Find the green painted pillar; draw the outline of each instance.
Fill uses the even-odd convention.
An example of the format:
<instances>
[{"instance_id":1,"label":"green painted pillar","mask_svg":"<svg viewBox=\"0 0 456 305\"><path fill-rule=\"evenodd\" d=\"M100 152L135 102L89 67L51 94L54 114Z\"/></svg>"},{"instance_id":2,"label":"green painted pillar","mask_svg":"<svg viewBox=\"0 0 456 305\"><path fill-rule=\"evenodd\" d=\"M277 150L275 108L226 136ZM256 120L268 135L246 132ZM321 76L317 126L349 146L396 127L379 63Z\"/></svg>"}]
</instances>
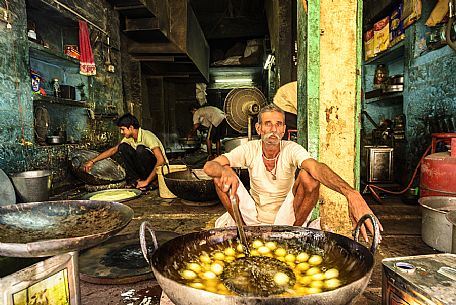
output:
<instances>
[{"instance_id":1,"label":"green painted pillar","mask_svg":"<svg viewBox=\"0 0 456 305\"><path fill-rule=\"evenodd\" d=\"M325 163L330 167L353 187L359 187L359 165L360 125L359 121L361 92L361 77L360 72L362 47L361 43L362 19L362 0L341 0L337 2L330 0L307 0L308 14L304 10L304 0L298 0L298 142L306 147L314 158ZM320 201L324 203L320 208L320 213L323 229L330 230L343 234L349 234L351 230L351 224L348 215L348 204L345 197L323 186L320 193Z\"/></svg>"}]
</instances>

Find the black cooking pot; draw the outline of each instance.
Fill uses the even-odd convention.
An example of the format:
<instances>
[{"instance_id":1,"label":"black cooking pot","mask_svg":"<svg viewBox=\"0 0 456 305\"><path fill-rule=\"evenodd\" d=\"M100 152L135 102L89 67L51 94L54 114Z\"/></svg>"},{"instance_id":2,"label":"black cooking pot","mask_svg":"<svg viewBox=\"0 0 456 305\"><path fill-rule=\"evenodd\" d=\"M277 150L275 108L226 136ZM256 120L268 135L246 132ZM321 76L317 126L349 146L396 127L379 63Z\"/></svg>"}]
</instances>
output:
<instances>
[{"instance_id":1,"label":"black cooking pot","mask_svg":"<svg viewBox=\"0 0 456 305\"><path fill-rule=\"evenodd\" d=\"M170 173L168 168L168 174L164 173L163 169L166 165L162 167L163 177L166 185L171 192L178 197L186 200L199 202L206 201L212 201L218 199L213 180L210 176L200 175L194 171L198 171L203 174L202 170L195 170L188 169L183 171L171 172Z\"/></svg>"},{"instance_id":2,"label":"black cooking pot","mask_svg":"<svg viewBox=\"0 0 456 305\"><path fill-rule=\"evenodd\" d=\"M201 141L197 138L179 138L178 140L181 145L200 147L201 143Z\"/></svg>"},{"instance_id":3,"label":"black cooking pot","mask_svg":"<svg viewBox=\"0 0 456 305\"><path fill-rule=\"evenodd\" d=\"M323 250L325 255L337 256L341 263L338 269L350 275L350 281L345 285L331 291L303 296L295 296L291 297L279 296L258 297L254 296L238 296L218 294L190 287L178 282L180 276L175 268L175 261L178 256L183 253L199 247L204 244L213 245L237 240L237 231L236 227L214 229L205 231L191 233L174 238L158 247L155 235L147 222L142 223L140 230L141 248L144 256L149 263L160 286L170 299L177 305L204 305L211 304L226 305L261 305L265 304L276 305L312 304L329 305L349 304L357 296L361 294L367 285L374 266L374 253L378 245L379 227L373 215L364 215L360 220L355 230L355 241L341 235L307 228L284 226L265 226L245 227L247 238L251 240L255 238L272 241L279 241L302 246L306 248L318 248ZM373 221L375 232L372 245L370 250L357 242L361 225L368 217ZM146 230L150 232L154 243L155 251L150 258L147 248L145 234Z\"/></svg>"}]
</instances>

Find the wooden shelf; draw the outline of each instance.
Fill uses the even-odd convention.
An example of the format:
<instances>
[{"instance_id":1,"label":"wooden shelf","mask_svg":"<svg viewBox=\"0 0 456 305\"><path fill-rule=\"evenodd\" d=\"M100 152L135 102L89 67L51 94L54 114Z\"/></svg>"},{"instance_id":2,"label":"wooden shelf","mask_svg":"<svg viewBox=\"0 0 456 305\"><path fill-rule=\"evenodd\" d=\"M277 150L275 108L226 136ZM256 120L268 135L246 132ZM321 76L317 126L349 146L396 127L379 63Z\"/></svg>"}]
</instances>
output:
<instances>
[{"instance_id":1,"label":"wooden shelf","mask_svg":"<svg viewBox=\"0 0 456 305\"><path fill-rule=\"evenodd\" d=\"M71 66L76 67L80 64L79 60L75 59L64 54L58 51L47 48L39 44L29 40L29 53L31 58L52 64L58 66Z\"/></svg>"},{"instance_id":2,"label":"wooden shelf","mask_svg":"<svg viewBox=\"0 0 456 305\"><path fill-rule=\"evenodd\" d=\"M395 61L403 57L404 55L405 44L403 40L391 48L386 50L375 57L368 60L363 63L366 65L370 65L387 64Z\"/></svg>"},{"instance_id":3,"label":"wooden shelf","mask_svg":"<svg viewBox=\"0 0 456 305\"><path fill-rule=\"evenodd\" d=\"M85 101L78 101L51 96L34 95L33 98L34 102L42 102L50 104L57 104L67 106L76 107L89 108L89 103Z\"/></svg>"}]
</instances>

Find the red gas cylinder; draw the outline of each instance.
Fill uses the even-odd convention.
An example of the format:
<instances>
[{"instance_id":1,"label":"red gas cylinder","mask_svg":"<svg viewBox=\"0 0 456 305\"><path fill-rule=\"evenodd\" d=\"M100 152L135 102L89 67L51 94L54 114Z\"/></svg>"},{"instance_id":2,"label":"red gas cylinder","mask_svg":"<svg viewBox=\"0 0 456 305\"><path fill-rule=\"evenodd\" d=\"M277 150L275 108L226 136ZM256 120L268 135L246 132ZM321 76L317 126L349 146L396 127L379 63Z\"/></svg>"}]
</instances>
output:
<instances>
[{"instance_id":1,"label":"red gas cylinder","mask_svg":"<svg viewBox=\"0 0 456 305\"><path fill-rule=\"evenodd\" d=\"M420 186L421 192L420 197L435 196L447 196L456 197L456 133L439 133L432 135L432 145L431 154L425 157L421 165L421 173ZM443 152L435 153L436 146L437 142L443 142L450 145L451 152Z\"/></svg>"}]
</instances>

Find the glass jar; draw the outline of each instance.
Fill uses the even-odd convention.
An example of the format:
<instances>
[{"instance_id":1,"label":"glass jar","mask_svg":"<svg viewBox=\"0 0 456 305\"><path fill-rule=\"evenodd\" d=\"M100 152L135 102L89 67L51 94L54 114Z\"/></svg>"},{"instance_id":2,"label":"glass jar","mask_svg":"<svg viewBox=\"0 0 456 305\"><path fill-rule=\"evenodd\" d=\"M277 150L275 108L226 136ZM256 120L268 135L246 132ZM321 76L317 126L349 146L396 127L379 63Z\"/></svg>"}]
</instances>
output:
<instances>
[{"instance_id":1,"label":"glass jar","mask_svg":"<svg viewBox=\"0 0 456 305\"><path fill-rule=\"evenodd\" d=\"M374 79L374 88L377 89L381 89L386 82L388 78L388 70L387 66L383 64L378 64L375 70Z\"/></svg>"}]
</instances>

